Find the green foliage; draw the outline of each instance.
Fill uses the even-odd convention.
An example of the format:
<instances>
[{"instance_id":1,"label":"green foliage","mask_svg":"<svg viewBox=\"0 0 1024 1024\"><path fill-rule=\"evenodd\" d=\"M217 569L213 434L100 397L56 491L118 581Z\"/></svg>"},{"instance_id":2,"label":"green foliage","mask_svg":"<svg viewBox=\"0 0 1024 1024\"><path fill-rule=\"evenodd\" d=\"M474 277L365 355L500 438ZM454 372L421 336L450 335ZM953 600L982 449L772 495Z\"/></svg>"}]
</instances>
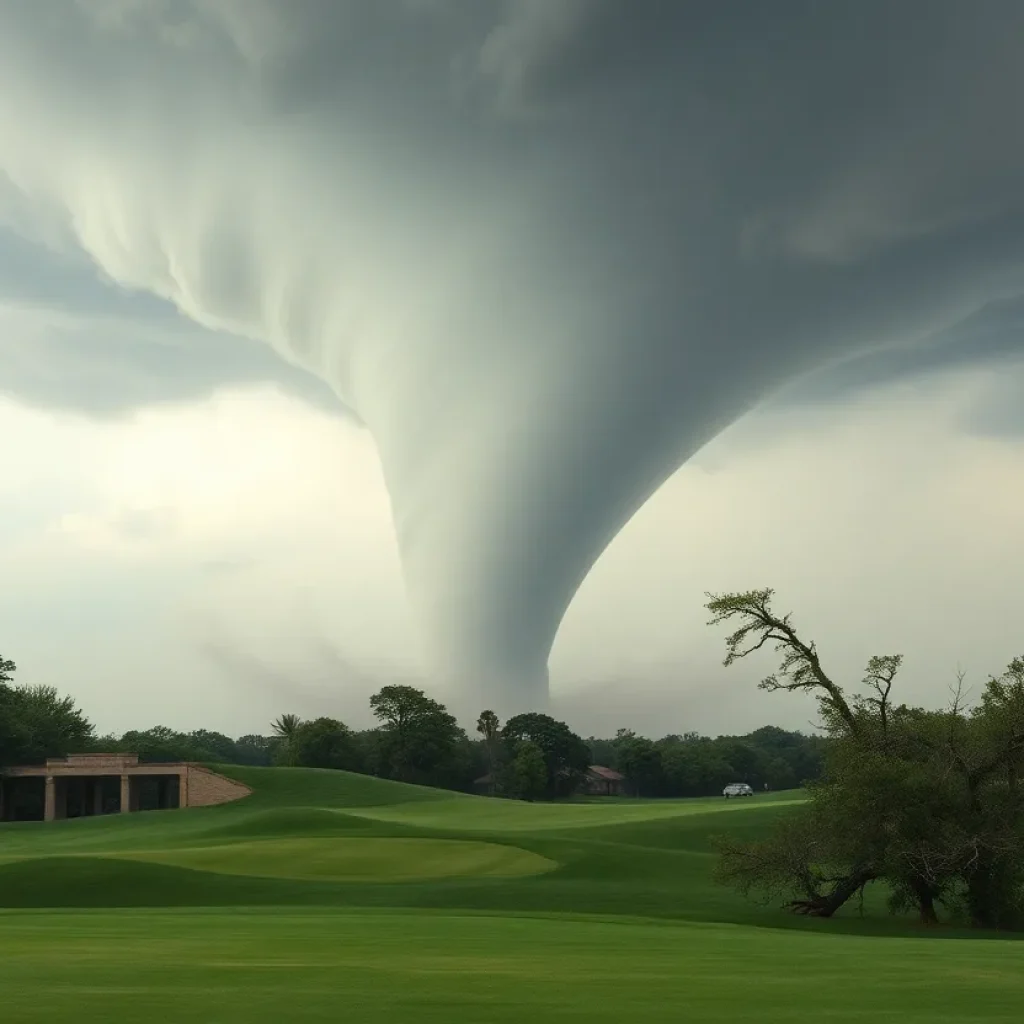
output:
<instances>
[{"instance_id":1,"label":"green foliage","mask_svg":"<svg viewBox=\"0 0 1024 1024\"><path fill-rule=\"evenodd\" d=\"M296 730L301 723L301 719L297 714L284 714L274 721L271 726L274 736L287 741L293 736Z\"/></svg>"},{"instance_id":2,"label":"green foliage","mask_svg":"<svg viewBox=\"0 0 1024 1024\"><path fill-rule=\"evenodd\" d=\"M490 780L488 786L489 791L493 795L496 791L502 756L502 741L500 721L496 713L491 710L485 710L479 715L476 726L476 732L481 735L486 757L487 771Z\"/></svg>"},{"instance_id":3,"label":"green foliage","mask_svg":"<svg viewBox=\"0 0 1024 1024\"><path fill-rule=\"evenodd\" d=\"M634 793L639 796L655 796L664 788L663 783L664 769L661 753L652 740L629 733L620 737L616 744L618 769L626 778Z\"/></svg>"},{"instance_id":4,"label":"green foliage","mask_svg":"<svg viewBox=\"0 0 1024 1024\"><path fill-rule=\"evenodd\" d=\"M761 736L711 739L690 734L653 741L622 729L615 739L592 738L584 744L567 726L544 715L520 716L508 743L497 714L487 709L479 715L473 740L466 736L443 706L412 687L386 687L370 702L382 727L348 732L333 753L312 753L308 746L298 751L292 742L306 724L298 714L283 714L271 725L272 736L248 735L234 739L218 731L200 728L187 733L163 725L99 737L78 728L48 736L35 727L34 740L26 732L27 724L9 711L0 718L0 761L12 762L39 759L42 748L63 754L91 750L138 754L145 763L188 762L261 766L324 763L352 770L469 792L480 775L490 775L489 792L508 795L515 791L510 765L516 740L535 733L549 769L545 798L568 797L577 788L589 763L603 764L623 771L636 795L670 797L718 794L729 781L747 781L759 788L765 783L777 790L818 774L820 759L817 739L770 728ZM0 706L27 699L17 689L0 682ZM14 663L0 659L0 670L9 684L14 676Z\"/></svg>"},{"instance_id":5,"label":"green foliage","mask_svg":"<svg viewBox=\"0 0 1024 1024\"><path fill-rule=\"evenodd\" d=\"M814 643L803 643L793 628L790 615L777 617L770 608L774 590L762 589L739 594L719 595L707 594L708 602L706 606L713 615L708 625L716 625L739 617L740 625L726 640L727 654L723 664L727 667L771 643L782 658L778 672L763 679L759 687L770 692L781 690L811 693L816 697L825 729L847 728L855 729L853 714L843 693L823 671Z\"/></svg>"},{"instance_id":6,"label":"green foliage","mask_svg":"<svg viewBox=\"0 0 1024 1024\"><path fill-rule=\"evenodd\" d=\"M871 882L885 882L894 911L915 907L924 923L936 923L938 904L977 927L1015 927L1024 924L1024 659L1015 659L1001 677L990 679L976 707L967 709L961 680L949 708L937 712L893 703L892 689L903 658L895 654L870 658L860 691L849 695L825 673L813 644L800 640L789 616L779 618L770 609L771 590L711 598L712 623L739 617L740 627L728 637L726 664L751 654L772 640L783 657L779 673L761 683L768 690L804 691L816 696L829 737L822 777L810 786L811 807L769 839L751 845L723 841L720 877L743 891L786 892L793 909L827 918Z\"/></svg>"},{"instance_id":7,"label":"green foliage","mask_svg":"<svg viewBox=\"0 0 1024 1024\"><path fill-rule=\"evenodd\" d=\"M681 795L701 795L720 794L725 785L738 781L746 781L753 786L753 781L737 775L737 771L723 756L716 742L705 738L663 743L661 749L664 775L670 790Z\"/></svg>"},{"instance_id":8,"label":"green foliage","mask_svg":"<svg viewBox=\"0 0 1024 1024\"><path fill-rule=\"evenodd\" d=\"M234 756L220 763L234 763L258 766L268 766L272 764L274 751L280 742L279 737L270 737L252 734L248 734L238 738L235 742Z\"/></svg>"},{"instance_id":9,"label":"green foliage","mask_svg":"<svg viewBox=\"0 0 1024 1024\"><path fill-rule=\"evenodd\" d=\"M511 796L530 802L541 798L546 794L549 780L548 769L543 751L537 743L527 740L518 744L515 756L510 765L510 775Z\"/></svg>"},{"instance_id":10,"label":"green foliage","mask_svg":"<svg viewBox=\"0 0 1024 1024\"><path fill-rule=\"evenodd\" d=\"M351 731L343 722L327 717L321 717L310 721L300 723L284 746L285 764L304 767L354 770L359 767L359 756Z\"/></svg>"},{"instance_id":11,"label":"green foliage","mask_svg":"<svg viewBox=\"0 0 1024 1024\"><path fill-rule=\"evenodd\" d=\"M249 735L235 740L220 732L204 729L182 732L163 725L157 725L145 730L129 730L119 737L107 736L94 740L90 748L103 751L137 754L144 763L167 763L185 761L204 763L270 765L272 752L279 741L274 738Z\"/></svg>"},{"instance_id":12,"label":"green foliage","mask_svg":"<svg viewBox=\"0 0 1024 1024\"><path fill-rule=\"evenodd\" d=\"M683 797L719 795L726 784L745 781L758 791L791 789L820 776L825 738L768 726L744 736L723 736L713 739L693 733L666 736L653 742L621 728L614 739L588 738L587 743L591 753L591 763L608 766L626 775L632 791L646 797Z\"/></svg>"},{"instance_id":13,"label":"green foliage","mask_svg":"<svg viewBox=\"0 0 1024 1024\"><path fill-rule=\"evenodd\" d=\"M5 681L0 683L0 765L29 764L41 763L48 758L61 757L72 751L89 749L94 733L93 726L76 706L73 697L60 695L55 688L47 686L8 686L14 671L14 663L4 660L0 665Z\"/></svg>"},{"instance_id":14,"label":"green foliage","mask_svg":"<svg viewBox=\"0 0 1024 1024\"><path fill-rule=\"evenodd\" d=\"M379 762L382 774L405 781L429 782L432 777L453 771L457 753L457 745L462 732L455 719L444 706L426 695L423 691L407 685L392 685L384 687L370 698L370 707L375 717L382 723L379 732Z\"/></svg>"},{"instance_id":15,"label":"green foliage","mask_svg":"<svg viewBox=\"0 0 1024 1024\"><path fill-rule=\"evenodd\" d=\"M230 763L236 761L238 757L237 745L235 740L220 732L203 729L193 730L188 735L188 740L193 744L195 749L202 752L204 756L195 759L215 763Z\"/></svg>"},{"instance_id":16,"label":"green foliage","mask_svg":"<svg viewBox=\"0 0 1024 1024\"><path fill-rule=\"evenodd\" d=\"M543 753L547 774L543 795L549 799L573 794L583 779L590 763L590 751L582 739L570 730L566 724L541 713L527 713L515 716L507 721L501 733L513 760L517 758L521 746L528 741L536 744Z\"/></svg>"},{"instance_id":17,"label":"green foliage","mask_svg":"<svg viewBox=\"0 0 1024 1024\"><path fill-rule=\"evenodd\" d=\"M500 738L500 721L496 713L491 710L485 710L479 715L476 728L478 733L482 735L486 743L492 743Z\"/></svg>"},{"instance_id":18,"label":"green foliage","mask_svg":"<svg viewBox=\"0 0 1024 1024\"><path fill-rule=\"evenodd\" d=\"M153 763L169 763L183 761L215 761L219 760L212 752L201 747L192 736L177 731L161 724L145 730L131 730L123 734L117 745L117 751L138 754L141 761Z\"/></svg>"},{"instance_id":19,"label":"green foliage","mask_svg":"<svg viewBox=\"0 0 1024 1024\"><path fill-rule=\"evenodd\" d=\"M614 738L604 738L591 736L587 738L586 742L590 752L590 763L605 766L619 771L618 756L618 747Z\"/></svg>"}]
</instances>

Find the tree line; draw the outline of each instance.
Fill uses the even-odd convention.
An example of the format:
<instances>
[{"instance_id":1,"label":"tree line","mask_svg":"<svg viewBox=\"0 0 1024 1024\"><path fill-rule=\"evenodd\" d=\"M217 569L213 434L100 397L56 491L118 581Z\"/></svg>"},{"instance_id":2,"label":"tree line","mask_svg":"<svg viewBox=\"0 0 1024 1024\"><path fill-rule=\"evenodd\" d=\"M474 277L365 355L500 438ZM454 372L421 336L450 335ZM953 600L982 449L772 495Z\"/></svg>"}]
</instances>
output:
<instances>
[{"instance_id":1,"label":"tree line","mask_svg":"<svg viewBox=\"0 0 1024 1024\"><path fill-rule=\"evenodd\" d=\"M183 734L164 727L100 737L72 700L51 688L13 686L14 663L0 658L0 766L91 750L135 752L147 761L176 760L341 769L464 791L481 785L494 796L532 800L566 798L578 792L591 764L619 769L633 796L708 796L732 781L775 790L804 785L809 799L783 813L772 833L751 842L720 836L717 879L743 893L815 917L830 918L872 886L881 887L893 911L914 910L925 924L938 924L941 915L982 928L1024 928L1024 657L1014 658L1001 675L988 678L974 701L960 674L946 706L937 710L900 703L894 693L901 655L872 656L858 687L843 686L826 671L815 644L798 634L791 617L773 611L771 589L709 597L710 624L732 623L737 628L726 638L726 666L772 645L781 658L778 670L759 684L765 691L807 693L817 698L820 734L809 736L768 726L746 735L710 738L688 733L653 740L622 729L613 737L583 739L566 724L542 713L519 714L502 723L493 711L482 711L470 737L444 706L414 686L385 686L369 700L376 727L357 731L336 719L281 715L268 736L229 737L205 729Z\"/></svg>"},{"instance_id":2,"label":"tree line","mask_svg":"<svg viewBox=\"0 0 1024 1024\"><path fill-rule=\"evenodd\" d=\"M355 729L338 719L325 716L303 721L297 714L281 714L266 735L251 734L233 738L214 730L178 731L162 725L100 736L72 699L51 688L13 685L14 662L0 660L0 765L41 763L47 758L88 751L135 753L145 762L193 762L255 766L297 766L344 770L437 787L531 800L567 798L579 791L591 764L604 765L623 774L627 793L645 798L714 795L730 782L746 781L756 788L789 789L817 776L822 762L823 738L767 726L747 735L711 738L692 732L652 740L624 728L611 738L581 737L565 723L543 713L519 714L502 723L493 711L483 710L469 735L445 706L413 686L387 685L370 698L370 709L377 723L372 729Z\"/></svg>"}]
</instances>

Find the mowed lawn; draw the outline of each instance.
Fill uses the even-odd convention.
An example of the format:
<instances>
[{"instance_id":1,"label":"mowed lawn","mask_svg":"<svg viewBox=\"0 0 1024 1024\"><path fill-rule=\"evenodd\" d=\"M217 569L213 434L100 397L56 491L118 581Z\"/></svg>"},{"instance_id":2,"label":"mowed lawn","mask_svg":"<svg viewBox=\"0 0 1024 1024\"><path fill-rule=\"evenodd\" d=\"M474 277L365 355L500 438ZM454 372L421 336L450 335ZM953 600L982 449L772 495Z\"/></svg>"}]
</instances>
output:
<instances>
[{"instance_id":1,"label":"mowed lawn","mask_svg":"<svg viewBox=\"0 0 1024 1024\"><path fill-rule=\"evenodd\" d=\"M912 920L886 917L880 896L835 922L810 922L746 902L711 882L711 836L720 832L757 836L800 798L792 793L741 801L619 801L539 806L461 796L331 772L229 769L254 787L254 796L225 807L0 827L0 1020L4 1024L126 1021L218 1024L269 1021L443 1022L566 1021L1019 1021L1024 1013L1024 943L951 932L923 933Z\"/></svg>"},{"instance_id":2,"label":"mowed lawn","mask_svg":"<svg viewBox=\"0 0 1024 1024\"><path fill-rule=\"evenodd\" d=\"M729 926L349 911L301 914L280 912L17 913L3 918L0 927L0 980L5 1024L143 1022L224 1024L289 1021L429 1022L656 1021L803 1021L1019 1022L1024 1004L1023 946L1013 943L872 938L771 931Z\"/></svg>"}]
</instances>

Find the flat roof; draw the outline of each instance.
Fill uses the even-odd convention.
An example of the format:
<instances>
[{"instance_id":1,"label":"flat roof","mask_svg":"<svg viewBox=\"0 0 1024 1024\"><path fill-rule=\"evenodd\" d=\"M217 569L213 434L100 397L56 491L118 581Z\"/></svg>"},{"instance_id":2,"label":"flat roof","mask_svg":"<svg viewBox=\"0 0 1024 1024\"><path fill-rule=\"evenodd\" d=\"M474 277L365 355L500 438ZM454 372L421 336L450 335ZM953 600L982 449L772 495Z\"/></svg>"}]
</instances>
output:
<instances>
[{"instance_id":1,"label":"flat roof","mask_svg":"<svg viewBox=\"0 0 1024 1024\"><path fill-rule=\"evenodd\" d=\"M154 762L140 763L138 754L89 753L69 755L65 758L47 759L44 764L15 766L5 769L3 774L10 777L31 777L55 775L63 776L74 775L116 775L127 774L152 775L156 774L181 775L192 766L192 762Z\"/></svg>"}]
</instances>

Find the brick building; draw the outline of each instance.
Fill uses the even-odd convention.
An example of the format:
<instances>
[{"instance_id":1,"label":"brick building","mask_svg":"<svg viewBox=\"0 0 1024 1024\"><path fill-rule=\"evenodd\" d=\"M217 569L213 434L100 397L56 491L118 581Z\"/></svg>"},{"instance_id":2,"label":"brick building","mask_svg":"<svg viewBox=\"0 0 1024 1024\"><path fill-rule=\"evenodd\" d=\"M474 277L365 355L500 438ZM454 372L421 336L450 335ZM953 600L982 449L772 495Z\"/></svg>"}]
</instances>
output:
<instances>
[{"instance_id":1,"label":"brick building","mask_svg":"<svg viewBox=\"0 0 1024 1024\"><path fill-rule=\"evenodd\" d=\"M52 759L40 766L23 766L6 769L0 777L0 821L50 820L143 810L204 806L229 802L250 795L250 787L192 763L140 763L137 754L76 754L63 759Z\"/></svg>"}]
</instances>

